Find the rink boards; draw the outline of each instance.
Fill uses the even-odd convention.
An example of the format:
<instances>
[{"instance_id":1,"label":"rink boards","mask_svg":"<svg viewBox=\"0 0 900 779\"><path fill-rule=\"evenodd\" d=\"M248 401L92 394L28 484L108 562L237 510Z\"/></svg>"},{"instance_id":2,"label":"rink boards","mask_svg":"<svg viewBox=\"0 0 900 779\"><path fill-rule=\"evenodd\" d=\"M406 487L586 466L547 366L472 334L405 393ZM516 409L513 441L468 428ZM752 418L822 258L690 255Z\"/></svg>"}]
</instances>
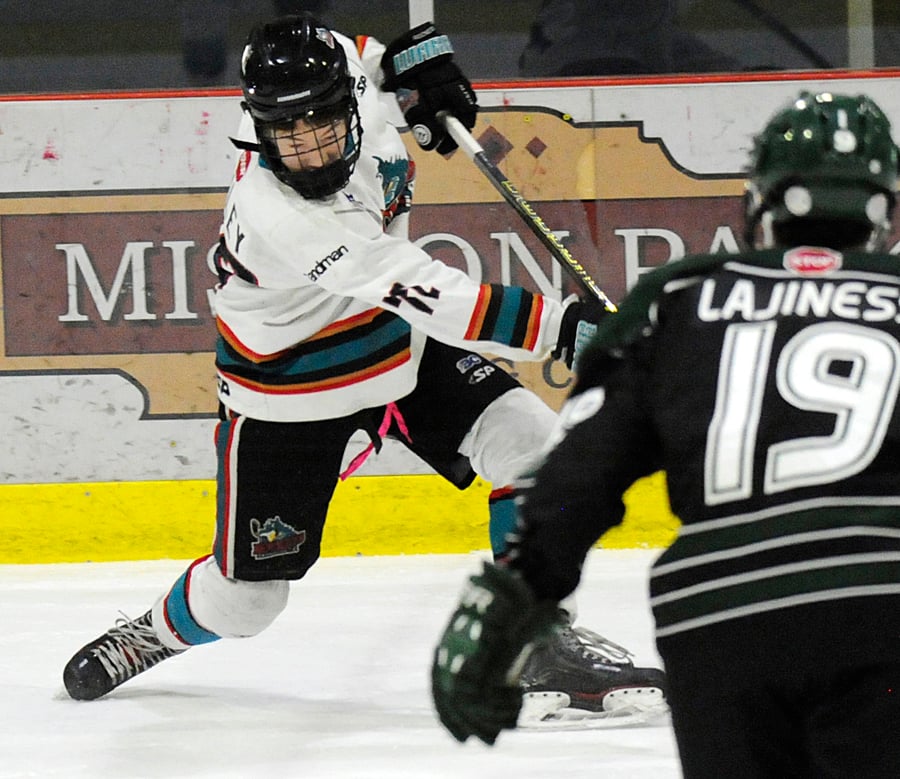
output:
<instances>
[{"instance_id":1,"label":"rink boards","mask_svg":"<svg viewBox=\"0 0 900 779\"><path fill-rule=\"evenodd\" d=\"M240 117L239 96L234 92L123 94L0 98L2 197L0 201L0 437L0 563L194 557L210 547L215 505L213 325L209 255L217 240L221 208L236 156L228 139ZM481 85L477 139L611 298L618 301L646 269L701 251L737 251L741 227L742 168L754 133L766 117L801 89L870 93L900 127L897 72L812 76L772 74L744 79L668 80ZM330 555L460 552L487 547L486 483L459 493L398 446L390 446L339 487L328 522L323 552ZM462 153L446 159L411 148L419 170L411 237L431 254L485 282L521 284L560 299L575 290L528 230ZM665 546L679 524L667 507L662 473L638 483L628 495L626 522L602 540L606 546ZM572 380L563 367L550 363L504 365L558 409ZM367 443L360 437L352 442L348 458Z\"/></svg>"}]
</instances>

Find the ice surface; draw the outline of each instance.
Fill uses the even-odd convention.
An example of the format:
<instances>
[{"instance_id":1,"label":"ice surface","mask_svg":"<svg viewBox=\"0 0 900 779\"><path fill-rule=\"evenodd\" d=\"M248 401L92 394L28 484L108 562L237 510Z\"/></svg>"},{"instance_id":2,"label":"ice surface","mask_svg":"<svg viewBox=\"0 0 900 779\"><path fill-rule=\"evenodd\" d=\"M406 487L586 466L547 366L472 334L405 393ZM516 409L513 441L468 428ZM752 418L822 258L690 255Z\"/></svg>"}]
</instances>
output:
<instances>
[{"instance_id":1,"label":"ice surface","mask_svg":"<svg viewBox=\"0 0 900 779\"><path fill-rule=\"evenodd\" d=\"M503 734L493 750L473 741L460 746L441 729L431 708L427 682L431 651L468 572L476 570L486 553L463 555L325 558L292 590L289 606L271 628L255 638L220 642L196 648L149 671L98 702L78 703L64 695L60 671L74 651L109 627L120 611L139 617L184 568L185 561L16 566L0 566L0 603L4 629L0 638L0 777L128 778L197 777L302 777L306 779L547 779L665 779L681 776L669 721L630 728L573 732L516 732ZM579 622L634 650L638 663L657 663L646 595L647 568L656 551L593 551L578 598Z\"/></svg>"}]
</instances>

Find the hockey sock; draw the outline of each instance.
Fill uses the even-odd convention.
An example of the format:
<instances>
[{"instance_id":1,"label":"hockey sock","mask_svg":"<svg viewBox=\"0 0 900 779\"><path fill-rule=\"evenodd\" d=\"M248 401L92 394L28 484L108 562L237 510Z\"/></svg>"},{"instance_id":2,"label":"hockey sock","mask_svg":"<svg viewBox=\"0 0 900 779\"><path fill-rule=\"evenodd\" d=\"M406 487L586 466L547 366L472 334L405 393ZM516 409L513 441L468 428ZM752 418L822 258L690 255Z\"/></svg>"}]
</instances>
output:
<instances>
[{"instance_id":1,"label":"hockey sock","mask_svg":"<svg viewBox=\"0 0 900 779\"><path fill-rule=\"evenodd\" d=\"M506 549L506 535L514 531L516 524L515 489L511 487L502 487L491 492L489 496L489 535L492 552L495 560Z\"/></svg>"}]
</instances>

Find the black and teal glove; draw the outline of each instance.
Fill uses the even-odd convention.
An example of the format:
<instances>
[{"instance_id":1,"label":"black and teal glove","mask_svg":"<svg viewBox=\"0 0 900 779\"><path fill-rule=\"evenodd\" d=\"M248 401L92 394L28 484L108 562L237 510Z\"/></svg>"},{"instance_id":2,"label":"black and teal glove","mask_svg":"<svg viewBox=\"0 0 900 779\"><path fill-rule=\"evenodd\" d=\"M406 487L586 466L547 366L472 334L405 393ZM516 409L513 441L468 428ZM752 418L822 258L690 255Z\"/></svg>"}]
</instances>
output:
<instances>
[{"instance_id":1,"label":"black and teal glove","mask_svg":"<svg viewBox=\"0 0 900 779\"><path fill-rule=\"evenodd\" d=\"M534 646L549 637L558 621L558 603L548 600L539 602L518 574L490 563L485 563L483 573L472 576L435 650L432 668L432 692L434 704L441 722L458 741L465 742L471 735L492 746L502 729L515 729L522 701L519 679L523 665Z\"/></svg>"},{"instance_id":2,"label":"black and teal glove","mask_svg":"<svg viewBox=\"0 0 900 779\"><path fill-rule=\"evenodd\" d=\"M596 299L590 298L586 300L577 299L568 304L563 313L556 346L551 355L556 359L563 361L570 370L577 370L579 360L587 345L597 333L599 324L610 313L602 302Z\"/></svg>"},{"instance_id":3,"label":"black and teal glove","mask_svg":"<svg viewBox=\"0 0 900 779\"><path fill-rule=\"evenodd\" d=\"M439 112L447 112L456 117L469 131L474 127L477 111L477 99L470 83L453 61L453 49L447 36L438 32L432 23L428 22L413 29L388 45L380 63L385 76L384 91L396 92L397 100L409 128L420 147L425 150L434 150L446 155L458 147L438 117Z\"/></svg>"}]
</instances>

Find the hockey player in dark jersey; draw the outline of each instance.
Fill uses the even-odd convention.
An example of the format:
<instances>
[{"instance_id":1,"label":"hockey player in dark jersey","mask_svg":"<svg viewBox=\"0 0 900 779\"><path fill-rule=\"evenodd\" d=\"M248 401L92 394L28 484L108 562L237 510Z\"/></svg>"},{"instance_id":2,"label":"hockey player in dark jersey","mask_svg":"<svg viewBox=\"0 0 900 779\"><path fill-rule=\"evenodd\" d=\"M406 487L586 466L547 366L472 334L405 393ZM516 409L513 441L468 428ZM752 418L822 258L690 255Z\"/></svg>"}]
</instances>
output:
<instances>
[{"instance_id":1,"label":"hockey player in dark jersey","mask_svg":"<svg viewBox=\"0 0 900 779\"><path fill-rule=\"evenodd\" d=\"M552 630L556 603L576 589L589 550L603 532L623 520L622 494L638 477L664 469L672 508L683 523L677 539L654 564L649 585L658 646L669 680L671 710L684 776L698 779L756 777L900 777L900 258L886 251L898 179L898 154L886 116L868 97L804 93L773 117L754 141L746 193L747 252L688 258L645 274L587 348L575 386L562 411L558 441L523 485L517 531L509 538L506 560L473 577L435 652L432 693L442 722L460 742L473 735L488 743L515 723L518 698L512 693L522 658Z\"/></svg>"},{"instance_id":2,"label":"hockey player in dark jersey","mask_svg":"<svg viewBox=\"0 0 900 779\"><path fill-rule=\"evenodd\" d=\"M197 559L143 617L123 621L76 653L64 670L64 683L72 698L94 700L162 660L197 644L260 633L286 608L290 582L302 578L318 558L324 524L335 484L361 461L356 457L341 471L347 442L358 429L368 432L376 449L384 438L396 439L460 489L468 486L477 474L495 487L489 502L491 538L502 539L515 523L510 482L534 462L555 423L556 413L480 352L485 351L514 360L541 360L552 355L572 365L579 329L590 328L605 314L599 302L552 299L517 287L483 284L432 258L408 239L408 221L416 170L397 127L406 122L422 149L448 153L455 147L436 115L446 109L471 128L478 112L474 91L454 62L450 41L426 23L386 47L370 37L347 38L305 15L282 17L252 30L240 62L245 114L234 143L240 151L224 211L221 240L215 258L219 279L214 302L219 337L216 353L221 422L217 430L218 481L216 534L212 554ZM613 674L602 652L612 645L571 626L523 685L525 691L565 690L586 715L604 714L598 695L627 674L634 688L662 691L665 679L657 668L636 669L627 656L617 655Z\"/></svg>"}]
</instances>

